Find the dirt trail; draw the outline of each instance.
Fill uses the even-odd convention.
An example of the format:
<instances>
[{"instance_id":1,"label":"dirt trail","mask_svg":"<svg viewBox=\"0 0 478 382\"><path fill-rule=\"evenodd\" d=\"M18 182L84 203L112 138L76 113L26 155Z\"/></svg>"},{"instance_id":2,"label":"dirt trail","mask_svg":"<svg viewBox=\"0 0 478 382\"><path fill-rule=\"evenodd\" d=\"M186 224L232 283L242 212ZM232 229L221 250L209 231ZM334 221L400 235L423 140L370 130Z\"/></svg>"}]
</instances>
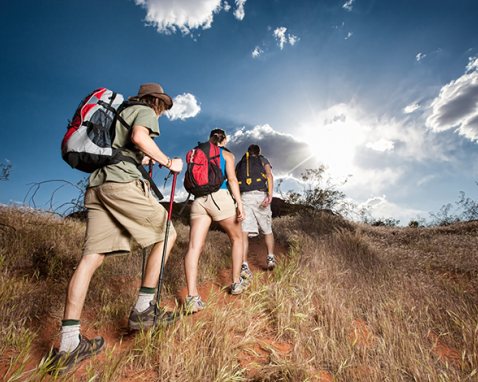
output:
<instances>
[{"instance_id":1,"label":"dirt trail","mask_svg":"<svg viewBox=\"0 0 478 382\"><path fill-rule=\"evenodd\" d=\"M107 349L115 349L114 351L119 353L129 350L133 343L135 334L128 331L127 317L123 318L117 326L110 325L99 328L94 327L96 312L85 309L82 318L82 333L89 338L100 335L105 338ZM246 350L242 352L239 361L242 366L248 370L248 377L253 377L255 369L267 363L272 350L285 355L291 351L293 345L276 342L265 334L253 347L254 353ZM59 346L58 318L52 318L41 323L42 330L38 331L38 335L32 348L31 357L25 370L33 371L50 348L53 340L53 346ZM222 269L218 271L217 280L201 283L198 287L201 297L207 305L210 296L216 299L213 303L219 307L238 301L238 296L232 296L227 292L231 282L231 269ZM267 271L266 264L266 258L267 252L263 238L255 238L250 240L248 262L256 282L268 282L271 272ZM185 287L178 291L174 299L165 300L161 303L167 308L173 309L177 303L182 304L187 294L187 289ZM86 376L86 371L91 362L87 360L80 365L72 374L79 380ZM287 252L286 248L276 243L276 259L280 262ZM144 380L146 374L142 372L138 374L125 376L125 381ZM204 312L199 312L183 319L194 321L200 320L202 315L207 314L207 308ZM105 357L104 351L94 358L101 362ZM0 366L0 372L4 373L8 369L7 365ZM250 353L258 355L252 357Z\"/></svg>"}]
</instances>

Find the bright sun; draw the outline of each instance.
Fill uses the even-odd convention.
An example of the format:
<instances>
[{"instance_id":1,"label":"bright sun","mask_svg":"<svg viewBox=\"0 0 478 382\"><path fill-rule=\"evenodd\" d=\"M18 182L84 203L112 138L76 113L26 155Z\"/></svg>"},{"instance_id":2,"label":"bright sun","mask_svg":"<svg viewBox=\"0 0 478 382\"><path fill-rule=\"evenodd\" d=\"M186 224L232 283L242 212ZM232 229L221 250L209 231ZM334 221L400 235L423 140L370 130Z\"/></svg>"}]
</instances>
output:
<instances>
[{"instance_id":1,"label":"bright sun","mask_svg":"<svg viewBox=\"0 0 478 382\"><path fill-rule=\"evenodd\" d=\"M313 122L301 126L302 137L308 143L312 150L316 159L330 169L335 176L347 176L351 171L354 166L354 158L357 148L364 143L365 137L365 128L359 124L345 104L340 104L320 113L315 117Z\"/></svg>"}]
</instances>

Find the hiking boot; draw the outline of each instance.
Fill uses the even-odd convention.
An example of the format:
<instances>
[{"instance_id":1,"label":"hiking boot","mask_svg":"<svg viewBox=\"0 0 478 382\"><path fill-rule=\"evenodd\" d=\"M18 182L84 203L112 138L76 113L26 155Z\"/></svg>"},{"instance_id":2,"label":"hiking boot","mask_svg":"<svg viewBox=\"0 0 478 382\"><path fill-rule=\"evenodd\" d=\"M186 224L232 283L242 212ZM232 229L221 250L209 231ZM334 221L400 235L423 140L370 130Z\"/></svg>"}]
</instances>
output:
<instances>
[{"instance_id":1,"label":"hiking boot","mask_svg":"<svg viewBox=\"0 0 478 382\"><path fill-rule=\"evenodd\" d=\"M240 281L236 283L231 284L230 293L233 295L238 295L245 291L249 286L250 285L249 282L241 277L240 276Z\"/></svg>"},{"instance_id":2,"label":"hiking boot","mask_svg":"<svg viewBox=\"0 0 478 382\"><path fill-rule=\"evenodd\" d=\"M155 302L151 300L149 308L142 312L138 312L134 307L130 314L128 322L129 328L131 330L147 330L155 325ZM168 325L174 322L179 318L178 315L173 312L167 311L160 307L158 310L158 315L156 321L156 325Z\"/></svg>"},{"instance_id":3,"label":"hiking boot","mask_svg":"<svg viewBox=\"0 0 478 382\"><path fill-rule=\"evenodd\" d=\"M104 338L99 336L91 340L90 340L80 334L80 343L73 351L69 352L53 350L51 361L48 365L48 373L55 375L63 375L69 371L80 362L100 352L103 348L105 344Z\"/></svg>"},{"instance_id":4,"label":"hiking boot","mask_svg":"<svg viewBox=\"0 0 478 382\"><path fill-rule=\"evenodd\" d=\"M251 273L249 266L248 268L248 264L244 263L243 263L241 267L241 271L240 276L244 279L249 280L247 279L252 279L252 271Z\"/></svg>"},{"instance_id":5,"label":"hiking boot","mask_svg":"<svg viewBox=\"0 0 478 382\"><path fill-rule=\"evenodd\" d=\"M198 312L204 309L205 307L205 303L204 303L199 295L195 295L197 296L187 296L184 303L184 309L186 313L186 314L190 314Z\"/></svg>"},{"instance_id":6,"label":"hiking boot","mask_svg":"<svg viewBox=\"0 0 478 382\"><path fill-rule=\"evenodd\" d=\"M274 269L276 265L276 261L274 255L268 255L266 259L267 263L267 268L268 270L272 270Z\"/></svg>"}]
</instances>

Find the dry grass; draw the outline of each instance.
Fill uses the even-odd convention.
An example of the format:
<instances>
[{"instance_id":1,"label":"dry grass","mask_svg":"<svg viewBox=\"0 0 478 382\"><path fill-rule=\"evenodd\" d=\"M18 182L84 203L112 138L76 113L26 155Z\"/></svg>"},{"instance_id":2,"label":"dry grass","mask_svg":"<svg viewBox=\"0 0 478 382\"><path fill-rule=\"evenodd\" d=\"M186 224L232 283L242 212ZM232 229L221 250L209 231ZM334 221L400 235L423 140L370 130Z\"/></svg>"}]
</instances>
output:
<instances>
[{"instance_id":1,"label":"dry grass","mask_svg":"<svg viewBox=\"0 0 478 382\"><path fill-rule=\"evenodd\" d=\"M217 287L208 298L208 307L204 312L181 320L172 327L137 334L133 337L123 336L124 343L110 343L106 352L89 363L77 373L62 380L127 381L327 381L383 381L473 381L478 379L478 234L478 222L439 228L397 228L357 226L330 215L315 217L283 217L273 222L277 241L288 248L288 256L282 256L273 274L256 274L251 288L241 297L229 298ZM6 380L47 380L44 366L34 369L35 354L51 345L51 338L45 338L45 328L52 322L59 323L67 280L80 256L84 229L83 224L28 211L7 208L0 210L0 351L0 371L7 371ZM86 329L97 333L112 327L123 327L136 294L141 264L141 252L136 248L131 255L109 259L92 280L85 313ZM219 270L230 267L228 240L222 232L210 232L207 248L200 262L200 281L215 283ZM182 260L187 248L188 227L177 223L178 242L167 266L163 297L171 301L185 284Z\"/></svg>"}]
</instances>

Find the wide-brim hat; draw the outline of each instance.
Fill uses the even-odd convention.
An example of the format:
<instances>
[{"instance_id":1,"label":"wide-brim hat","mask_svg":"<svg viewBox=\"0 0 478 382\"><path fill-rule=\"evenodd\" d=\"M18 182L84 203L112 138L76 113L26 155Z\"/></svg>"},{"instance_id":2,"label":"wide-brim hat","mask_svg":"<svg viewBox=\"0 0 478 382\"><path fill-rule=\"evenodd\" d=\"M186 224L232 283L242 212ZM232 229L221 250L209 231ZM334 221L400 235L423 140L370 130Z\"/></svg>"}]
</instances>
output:
<instances>
[{"instance_id":1,"label":"wide-brim hat","mask_svg":"<svg viewBox=\"0 0 478 382\"><path fill-rule=\"evenodd\" d=\"M157 83L145 83L140 86L137 96L141 98L147 95L151 95L158 98L163 100L165 102L167 109L170 109L173 105L173 101L171 97L167 94L164 91L161 85Z\"/></svg>"}]
</instances>

